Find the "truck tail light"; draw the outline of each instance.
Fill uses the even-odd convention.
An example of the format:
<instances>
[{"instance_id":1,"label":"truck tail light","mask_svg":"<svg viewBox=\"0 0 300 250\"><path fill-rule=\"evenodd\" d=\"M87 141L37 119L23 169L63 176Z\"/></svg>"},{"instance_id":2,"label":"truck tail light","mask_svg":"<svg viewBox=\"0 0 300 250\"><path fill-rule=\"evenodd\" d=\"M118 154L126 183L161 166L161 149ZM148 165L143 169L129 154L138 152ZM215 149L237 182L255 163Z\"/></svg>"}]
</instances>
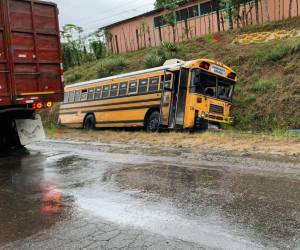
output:
<instances>
[{"instance_id":1,"label":"truck tail light","mask_svg":"<svg viewBox=\"0 0 300 250\"><path fill-rule=\"evenodd\" d=\"M46 107L49 108L51 108L53 105L54 104L50 101L46 103Z\"/></svg>"},{"instance_id":2,"label":"truck tail light","mask_svg":"<svg viewBox=\"0 0 300 250\"><path fill-rule=\"evenodd\" d=\"M209 70L210 66L210 64L206 62L201 62L200 64L200 68L202 68L206 70Z\"/></svg>"},{"instance_id":3,"label":"truck tail light","mask_svg":"<svg viewBox=\"0 0 300 250\"><path fill-rule=\"evenodd\" d=\"M42 102L37 102L39 103L35 103L32 105L33 109L42 109L44 106Z\"/></svg>"}]
</instances>

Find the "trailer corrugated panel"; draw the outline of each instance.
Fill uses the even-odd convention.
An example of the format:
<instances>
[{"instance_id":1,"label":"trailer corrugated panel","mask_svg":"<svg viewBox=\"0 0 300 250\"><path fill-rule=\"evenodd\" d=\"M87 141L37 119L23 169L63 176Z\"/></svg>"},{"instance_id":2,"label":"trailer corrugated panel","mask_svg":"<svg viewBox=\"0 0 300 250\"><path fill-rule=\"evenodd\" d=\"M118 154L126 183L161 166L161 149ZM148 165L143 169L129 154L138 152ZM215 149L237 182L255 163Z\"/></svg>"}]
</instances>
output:
<instances>
[{"instance_id":1,"label":"trailer corrugated panel","mask_svg":"<svg viewBox=\"0 0 300 250\"><path fill-rule=\"evenodd\" d=\"M0 93L0 106L8 105L29 104L38 100L45 101L61 101L63 93L60 42L57 5L45 2L24 0L0 0Z\"/></svg>"}]
</instances>

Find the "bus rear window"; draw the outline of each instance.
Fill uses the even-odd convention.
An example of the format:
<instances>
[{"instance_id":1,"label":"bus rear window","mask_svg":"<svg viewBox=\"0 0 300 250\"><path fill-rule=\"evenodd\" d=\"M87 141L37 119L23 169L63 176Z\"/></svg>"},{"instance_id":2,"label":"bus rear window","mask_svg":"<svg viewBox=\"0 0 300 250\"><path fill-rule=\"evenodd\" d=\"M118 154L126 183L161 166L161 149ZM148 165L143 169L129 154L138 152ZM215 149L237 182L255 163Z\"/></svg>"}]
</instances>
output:
<instances>
[{"instance_id":1,"label":"bus rear window","mask_svg":"<svg viewBox=\"0 0 300 250\"><path fill-rule=\"evenodd\" d=\"M143 93L147 92L148 88L148 79L141 79L143 80L139 80L139 84L138 91L139 93Z\"/></svg>"},{"instance_id":2,"label":"bus rear window","mask_svg":"<svg viewBox=\"0 0 300 250\"><path fill-rule=\"evenodd\" d=\"M126 82L124 82L120 84L119 96L125 96L127 93L127 89L128 83Z\"/></svg>"},{"instance_id":3,"label":"bus rear window","mask_svg":"<svg viewBox=\"0 0 300 250\"><path fill-rule=\"evenodd\" d=\"M137 93L137 83L135 80L134 82L130 82L129 87L129 94Z\"/></svg>"}]
</instances>

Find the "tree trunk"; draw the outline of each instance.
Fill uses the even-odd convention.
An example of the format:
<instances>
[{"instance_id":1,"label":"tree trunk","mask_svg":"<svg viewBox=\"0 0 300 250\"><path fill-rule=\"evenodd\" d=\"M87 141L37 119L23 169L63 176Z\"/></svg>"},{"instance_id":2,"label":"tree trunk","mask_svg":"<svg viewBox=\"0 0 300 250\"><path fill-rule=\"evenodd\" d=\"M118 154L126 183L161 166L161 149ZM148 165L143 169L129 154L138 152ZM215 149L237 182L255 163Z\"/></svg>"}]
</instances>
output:
<instances>
[{"instance_id":1,"label":"tree trunk","mask_svg":"<svg viewBox=\"0 0 300 250\"><path fill-rule=\"evenodd\" d=\"M215 0L216 10L217 20L217 24L218 32L222 31L221 30L220 23L220 11L219 0Z\"/></svg>"},{"instance_id":2,"label":"tree trunk","mask_svg":"<svg viewBox=\"0 0 300 250\"><path fill-rule=\"evenodd\" d=\"M161 26L159 24L159 38L161 43L163 39L162 40L162 35Z\"/></svg>"},{"instance_id":3,"label":"tree trunk","mask_svg":"<svg viewBox=\"0 0 300 250\"><path fill-rule=\"evenodd\" d=\"M267 21L270 21L269 7L268 0L264 0L264 7L267 19Z\"/></svg>"},{"instance_id":4,"label":"tree trunk","mask_svg":"<svg viewBox=\"0 0 300 250\"><path fill-rule=\"evenodd\" d=\"M176 30L175 25L172 26L173 36L173 42L176 43Z\"/></svg>"},{"instance_id":5,"label":"tree trunk","mask_svg":"<svg viewBox=\"0 0 300 250\"><path fill-rule=\"evenodd\" d=\"M138 51L140 49L140 45L139 36L139 32L137 28L136 31L136 35L137 45Z\"/></svg>"},{"instance_id":6,"label":"tree trunk","mask_svg":"<svg viewBox=\"0 0 300 250\"><path fill-rule=\"evenodd\" d=\"M278 20L280 20L281 16L280 18L281 14L281 0L278 0Z\"/></svg>"},{"instance_id":7,"label":"tree trunk","mask_svg":"<svg viewBox=\"0 0 300 250\"><path fill-rule=\"evenodd\" d=\"M231 29L232 31L233 27L233 16L232 9L230 6L228 10L228 15L229 29Z\"/></svg>"},{"instance_id":8,"label":"tree trunk","mask_svg":"<svg viewBox=\"0 0 300 250\"><path fill-rule=\"evenodd\" d=\"M185 25L185 28L186 38L189 39L189 30L187 17L184 21Z\"/></svg>"},{"instance_id":9,"label":"tree trunk","mask_svg":"<svg viewBox=\"0 0 300 250\"><path fill-rule=\"evenodd\" d=\"M289 18L293 17L292 16L292 0L289 0Z\"/></svg>"},{"instance_id":10,"label":"tree trunk","mask_svg":"<svg viewBox=\"0 0 300 250\"><path fill-rule=\"evenodd\" d=\"M259 24L260 23L259 18L259 0L255 0L255 7L256 19L256 23Z\"/></svg>"},{"instance_id":11,"label":"tree trunk","mask_svg":"<svg viewBox=\"0 0 300 250\"><path fill-rule=\"evenodd\" d=\"M284 1L286 0L283 0L282 7L282 20L286 19L285 18L285 7L284 9L285 6Z\"/></svg>"}]
</instances>

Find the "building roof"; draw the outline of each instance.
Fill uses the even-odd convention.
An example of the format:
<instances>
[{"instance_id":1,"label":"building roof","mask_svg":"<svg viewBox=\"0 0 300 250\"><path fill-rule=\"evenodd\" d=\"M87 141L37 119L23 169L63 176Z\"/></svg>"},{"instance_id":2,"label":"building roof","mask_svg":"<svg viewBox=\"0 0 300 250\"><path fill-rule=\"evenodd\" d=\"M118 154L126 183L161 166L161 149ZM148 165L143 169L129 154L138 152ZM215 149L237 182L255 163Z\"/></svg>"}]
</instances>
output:
<instances>
[{"instance_id":1,"label":"building roof","mask_svg":"<svg viewBox=\"0 0 300 250\"><path fill-rule=\"evenodd\" d=\"M127 22L130 21L143 17L149 16L160 13L165 9L161 8L159 9L155 9L145 13L143 13L139 15L129 18L107 25L101 28L111 28L116 26ZM191 3L199 1L200 0L180 0L179 4L180 6L189 3Z\"/></svg>"},{"instance_id":2,"label":"building roof","mask_svg":"<svg viewBox=\"0 0 300 250\"><path fill-rule=\"evenodd\" d=\"M119 25L123 23L137 19L141 17L144 17L153 15L159 13L163 11L163 9L155 9L148 12L144 13L143 13L139 15L129 18L119 21L116 22L105 26L101 28L111 28L115 26Z\"/></svg>"}]
</instances>

